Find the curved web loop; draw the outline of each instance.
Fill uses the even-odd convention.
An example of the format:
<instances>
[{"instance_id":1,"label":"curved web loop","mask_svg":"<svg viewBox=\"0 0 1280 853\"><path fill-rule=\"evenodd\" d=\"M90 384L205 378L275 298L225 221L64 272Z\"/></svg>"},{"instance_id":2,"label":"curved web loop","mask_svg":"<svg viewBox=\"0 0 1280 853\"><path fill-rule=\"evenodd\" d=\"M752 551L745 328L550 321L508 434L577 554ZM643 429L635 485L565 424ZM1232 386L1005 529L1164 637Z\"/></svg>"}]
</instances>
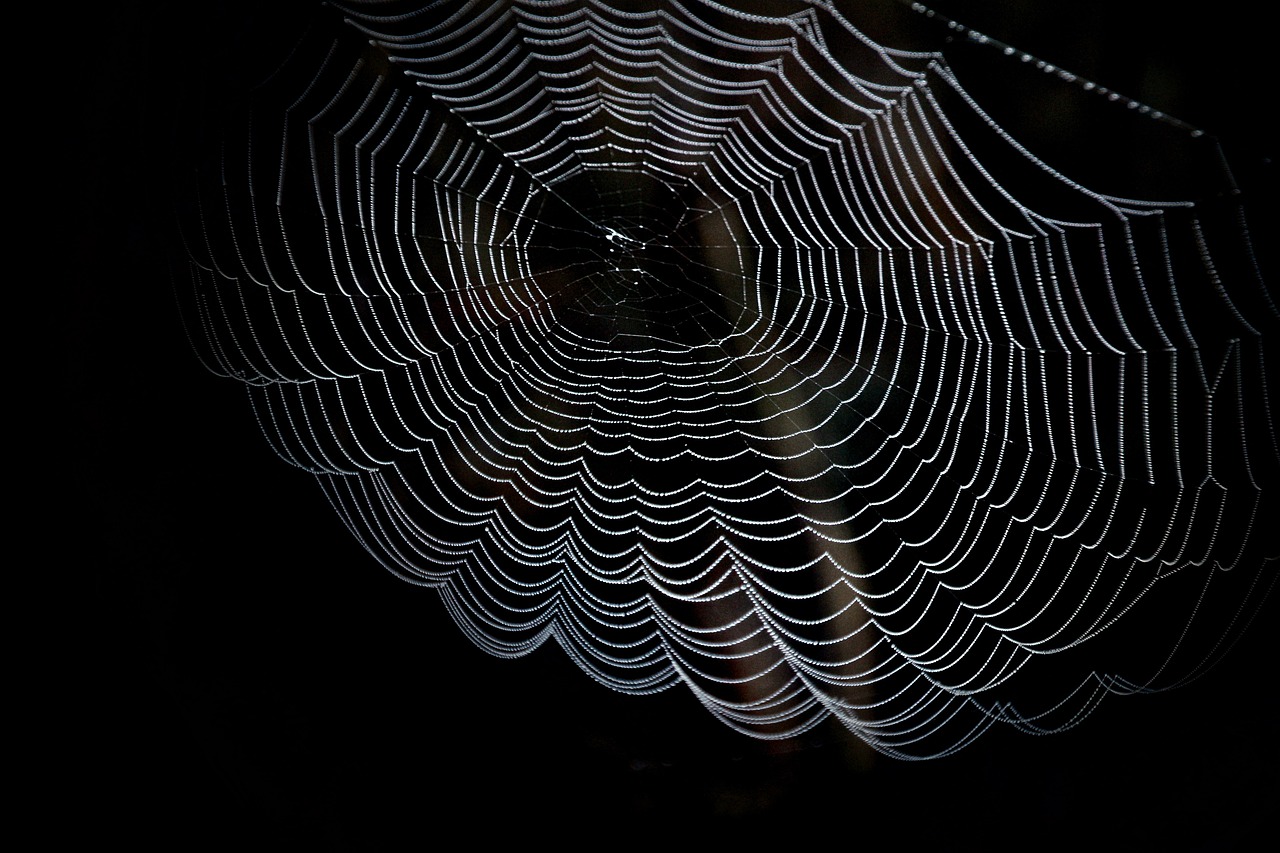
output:
<instances>
[{"instance_id":1,"label":"curved web loop","mask_svg":"<svg viewBox=\"0 0 1280 853\"><path fill-rule=\"evenodd\" d=\"M195 341L212 369L247 383L260 427L281 457L317 476L343 520L377 559L408 581L436 588L467 637L495 655L521 656L552 639L594 680L637 694L683 685L726 724L763 739L792 736L833 715L876 749L903 757L946 754L1001 720L1035 732L1072 726L1109 692L1147 691L1190 679L1231 644L1272 581L1276 539L1276 382L1267 362L1279 321L1231 202L1141 201L1094 193L1036 159L981 111L940 56L879 46L828 2L468 2L345 4L255 96L246 144L227 144L221 174L209 176L189 239Z\"/></svg>"}]
</instances>

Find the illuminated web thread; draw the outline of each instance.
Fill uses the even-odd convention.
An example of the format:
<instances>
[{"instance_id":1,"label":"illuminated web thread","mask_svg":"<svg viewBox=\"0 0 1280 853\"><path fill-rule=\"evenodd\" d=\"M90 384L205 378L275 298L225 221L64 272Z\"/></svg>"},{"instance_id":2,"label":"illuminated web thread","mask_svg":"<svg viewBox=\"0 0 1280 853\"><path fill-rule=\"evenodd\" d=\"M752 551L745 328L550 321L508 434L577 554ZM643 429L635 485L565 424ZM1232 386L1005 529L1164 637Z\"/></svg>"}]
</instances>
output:
<instances>
[{"instance_id":1,"label":"illuminated web thread","mask_svg":"<svg viewBox=\"0 0 1280 853\"><path fill-rule=\"evenodd\" d=\"M435 587L470 640L496 655L521 656L553 638L587 674L619 691L654 692L682 682L725 723L760 738L789 737L833 715L879 751L934 756L962 746L998 719L1038 732L1071 726L1108 693L1142 690L1192 677L1220 648L1187 648L1186 636L1221 570L1243 567L1252 579L1215 642L1228 643L1271 580L1277 452L1265 351L1278 319L1240 231L1207 231L1197 205L1116 198L1085 190L1010 140L964 91L941 56L880 47L827 3L773 3L765 16L697 0L625 12L604 3L348 4L335 40L310 39L257 96L249 145L230 152L190 239L198 346L214 370L247 382L262 431L283 458L316 474L343 519L373 555L406 580ZM1105 632L1165 580L1186 593L1147 643L1143 676L1071 676L1048 703L1016 710L1005 690L1020 673Z\"/></svg>"}]
</instances>

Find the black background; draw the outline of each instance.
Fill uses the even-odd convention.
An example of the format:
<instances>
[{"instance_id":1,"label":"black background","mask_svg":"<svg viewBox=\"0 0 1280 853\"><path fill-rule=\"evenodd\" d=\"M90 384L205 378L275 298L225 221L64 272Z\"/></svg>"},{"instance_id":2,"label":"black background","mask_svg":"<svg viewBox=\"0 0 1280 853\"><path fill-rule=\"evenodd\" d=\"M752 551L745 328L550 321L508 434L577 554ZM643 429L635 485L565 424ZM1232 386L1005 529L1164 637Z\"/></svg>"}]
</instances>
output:
<instances>
[{"instance_id":1,"label":"black background","mask_svg":"<svg viewBox=\"0 0 1280 853\"><path fill-rule=\"evenodd\" d=\"M493 659L473 648L453 626L433 592L408 586L376 566L343 529L310 477L276 460L255 430L242 388L206 373L191 353L171 290L184 271L172 221L191 166L227 100L270 70L309 13L309 3L275 4L267 14L245 3L124 2L44 22L43 62L31 64L43 102L34 142L49 159L53 263L65 277L54 296L61 369L56 389L59 497L48 505L54 553L60 554L54 623L68 646L47 672L56 688L41 752L54 778L46 796L64 816L50 831L128 839L134 848L217 849L254 842L305 842L320 849L371 849L399 839L430 846L457 830L461 840L571 838L660 844L688 841L690 831L717 845L768 830L797 845L928 842L935 849L1250 849L1273 836L1278 787L1275 601L1241 649L1199 683L1165 695L1112 699L1074 731L1043 739L996 730L956 757L908 764L871 755L833 726L797 744L769 745L739 737L717 723L683 690L646 698L617 696L594 684L551 648L517 662ZM1273 138L1261 130L1276 97L1260 21L1173 17L1159 4L999 2L938 5L970 25L1222 134L1247 186L1269 204ZM1054 130L1054 116L1037 116L978 59L971 73L1034 139L1031 147L1106 182L1133 178L1145 160L1124 138L1091 136L1089 125Z\"/></svg>"}]
</instances>

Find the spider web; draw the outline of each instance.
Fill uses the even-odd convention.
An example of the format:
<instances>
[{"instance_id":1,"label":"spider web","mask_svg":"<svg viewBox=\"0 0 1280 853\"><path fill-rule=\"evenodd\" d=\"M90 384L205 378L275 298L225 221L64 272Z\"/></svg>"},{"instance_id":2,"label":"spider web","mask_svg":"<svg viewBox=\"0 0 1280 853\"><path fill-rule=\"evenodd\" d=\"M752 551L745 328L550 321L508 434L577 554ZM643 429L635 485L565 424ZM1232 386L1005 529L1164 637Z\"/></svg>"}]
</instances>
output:
<instances>
[{"instance_id":1,"label":"spider web","mask_svg":"<svg viewBox=\"0 0 1280 853\"><path fill-rule=\"evenodd\" d=\"M1276 386L1265 360L1280 318L1254 259L1237 197L1151 201L1094 192L1034 156L968 95L943 53L889 48L872 40L842 6L816 2L471 2L335 4L280 70L255 91L243 134L230 134L184 234L193 262L183 300L196 346L210 369L245 383L261 430L282 458L315 474L341 518L374 557L407 581L435 588L468 638L492 654L519 657L553 639L589 676L616 690L644 694L683 685L726 724L761 739L794 736L833 716L877 750L906 757L944 755L999 721L1040 733L1072 726L1108 694L1157 690L1192 679L1236 640L1273 581L1277 476ZM1131 110L1189 137L1199 133L1135 101ZM969 42L1012 54L1012 48L950 23ZM1039 68L1082 90L1098 87L1041 62Z\"/></svg>"}]
</instances>

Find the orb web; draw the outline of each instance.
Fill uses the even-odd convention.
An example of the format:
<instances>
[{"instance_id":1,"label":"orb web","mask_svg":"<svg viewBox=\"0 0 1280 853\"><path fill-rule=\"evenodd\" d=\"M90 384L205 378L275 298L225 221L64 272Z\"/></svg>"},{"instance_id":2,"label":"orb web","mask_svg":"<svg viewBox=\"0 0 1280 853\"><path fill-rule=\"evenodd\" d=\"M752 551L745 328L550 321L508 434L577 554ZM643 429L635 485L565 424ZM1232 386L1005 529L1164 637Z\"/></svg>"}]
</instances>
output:
<instances>
[{"instance_id":1,"label":"orb web","mask_svg":"<svg viewBox=\"0 0 1280 853\"><path fill-rule=\"evenodd\" d=\"M1109 694L1159 689L1192 679L1236 640L1273 581L1277 550L1275 382L1267 366L1279 319L1233 199L1140 201L1090 190L1035 157L970 98L942 53L893 49L862 34L854 7L820 2L470 2L333 4L252 101L242 132L229 133L184 233L193 264L183 299L196 346L211 369L245 383L260 428L279 456L316 476L340 517L376 559L407 581L435 588L469 640L496 655L519 657L552 640L589 676L616 690L643 694L682 685L723 722L756 738L789 738L833 716L877 750L909 758L949 753L999 721L1040 733L1073 725Z\"/></svg>"}]
</instances>

